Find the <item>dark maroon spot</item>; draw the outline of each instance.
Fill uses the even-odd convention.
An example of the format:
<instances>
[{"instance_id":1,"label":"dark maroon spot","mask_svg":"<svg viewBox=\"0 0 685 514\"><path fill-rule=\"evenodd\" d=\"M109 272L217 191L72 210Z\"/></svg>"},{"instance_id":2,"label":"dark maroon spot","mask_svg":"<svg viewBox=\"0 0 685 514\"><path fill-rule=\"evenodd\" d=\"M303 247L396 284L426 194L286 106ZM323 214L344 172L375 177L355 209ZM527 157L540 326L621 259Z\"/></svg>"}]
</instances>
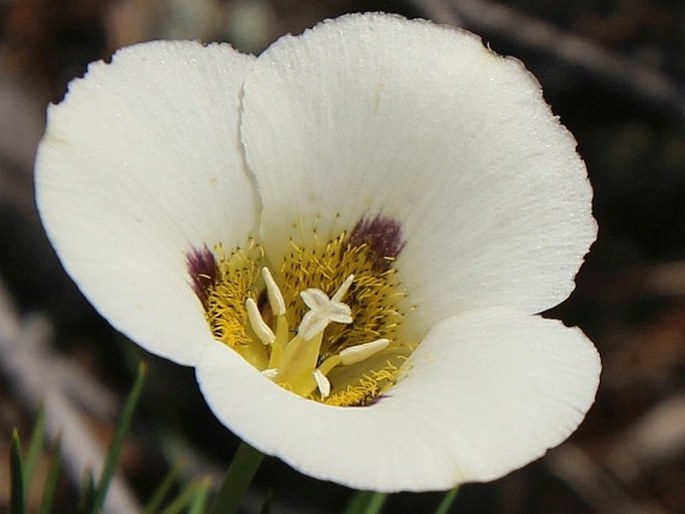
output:
<instances>
[{"instance_id":1,"label":"dark maroon spot","mask_svg":"<svg viewBox=\"0 0 685 514\"><path fill-rule=\"evenodd\" d=\"M214 255L205 245L201 248L192 250L186 255L187 263L187 268L191 278L193 289L205 308L207 307L209 288L216 283L218 270Z\"/></svg>"},{"instance_id":2,"label":"dark maroon spot","mask_svg":"<svg viewBox=\"0 0 685 514\"><path fill-rule=\"evenodd\" d=\"M392 218L379 214L372 218L363 218L358 221L351 232L349 239L349 243L353 246L367 245L369 249L369 256L371 260L373 268L377 271L387 271L390 267L393 260L399 255L405 244L405 242L402 237L402 231L400 223Z\"/></svg>"},{"instance_id":3,"label":"dark maroon spot","mask_svg":"<svg viewBox=\"0 0 685 514\"><path fill-rule=\"evenodd\" d=\"M369 400L361 405L359 406L370 406L374 405L378 403L382 400L390 397L389 395L381 394L379 395L374 397Z\"/></svg>"}]
</instances>

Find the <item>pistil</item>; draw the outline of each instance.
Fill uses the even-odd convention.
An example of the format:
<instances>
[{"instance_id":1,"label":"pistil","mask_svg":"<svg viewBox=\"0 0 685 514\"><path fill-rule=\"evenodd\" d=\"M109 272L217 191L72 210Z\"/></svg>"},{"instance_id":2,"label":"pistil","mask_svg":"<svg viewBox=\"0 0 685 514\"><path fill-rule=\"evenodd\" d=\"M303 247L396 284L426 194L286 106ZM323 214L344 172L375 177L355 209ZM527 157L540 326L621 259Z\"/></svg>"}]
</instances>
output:
<instances>
[{"instance_id":1,"label":"pistil","mask_svg":"<svg viewBox=\"0 0 685 514\"><path fill-rule=\"evenodd\" d=\"M403 245L399 225L391 219L380 216L361 220L350 233L344 232L326 242L300 247L291 240L291 253L284 256L275 275L264 265L266 255L262 247L253 240L227 254L219 243L214 247L214 254L206 247L191 251L187 257L192 286L201 302L214 337L240 354L266 378L298 395L333 406L361 406L370 404L394 384L407 357L416 345L398 339L405 296L392 264Z\"/></svg>"},{"instance_id":2,"label":"pistil","mask_svg":"<svg viewBox=\"0 0 685 514\"><path fill-rule=\"evenodd\" d=\"M326 375L336 366L356 364L381 351L389 345L389 339L380 339L346 348L336 355L327 358L321 366L317 367L320 355L324 332L330 323L350 324L353 320L350 307L342 301L354 281L354 275L349 275L330 298L325 292L317 288L308 288L299 294L309 310L305 313L295 336L288 340L289 335L285 303L281 292L268 268L264 267L261 272L265 282L270 309L276 318L276 334L264 320L254 299L249 296L245 302L249 322L253 332L264 345L272 347L268 367L262 371L263 375L297 394L308 397L316 388L323 399L330 395L331 385Z\"/></svg>"}]
</instances>

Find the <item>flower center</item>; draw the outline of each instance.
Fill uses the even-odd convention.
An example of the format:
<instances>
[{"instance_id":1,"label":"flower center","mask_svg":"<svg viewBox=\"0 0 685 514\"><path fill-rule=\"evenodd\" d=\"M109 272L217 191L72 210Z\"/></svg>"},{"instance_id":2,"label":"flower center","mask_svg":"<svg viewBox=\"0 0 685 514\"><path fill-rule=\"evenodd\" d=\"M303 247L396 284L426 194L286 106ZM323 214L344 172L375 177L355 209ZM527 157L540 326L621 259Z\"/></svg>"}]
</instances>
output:
<instances>
[{"instance_id":1,"label":"flower center","mask_svg":"<svg viewBox=\"0 0 685 514\"><path fill-rule=\"evenodd\" d=\"M358 406L370 404L397 381L402 366L415 346L398 338L398 330L405 316L400 305L407 295L399 287L393 263L403 246L398 223L378 215L375 219L360 221L349 234L345 233L325 243L302 249L291 242L292 252L277 266L268 266L263 248L252 240L245 248L238 248L227 255L219 244L213 253L206 247L188 254L188 263L194 289L203 304L209 325L215 338L235 350L267 378L298 395L331 405Z\"/></svg>"}]
</instances>

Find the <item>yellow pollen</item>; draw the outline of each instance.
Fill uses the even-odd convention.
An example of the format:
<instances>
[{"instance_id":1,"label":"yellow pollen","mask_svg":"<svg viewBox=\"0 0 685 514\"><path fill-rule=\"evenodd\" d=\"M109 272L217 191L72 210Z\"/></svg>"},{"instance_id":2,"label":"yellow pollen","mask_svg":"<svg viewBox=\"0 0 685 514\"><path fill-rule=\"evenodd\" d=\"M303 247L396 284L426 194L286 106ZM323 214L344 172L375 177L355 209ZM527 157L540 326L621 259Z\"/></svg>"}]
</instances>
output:
<instances>
[{"instance_id":1,"label":"yellow pollen","mask_svg":"<svg viewBox=\"0 0 685 514\"><path fill-rule=\"evenodd\" d=\"M405 296L392 265L379 270L378 257L366 243L352 244L346 232L324 244L317 243L309 247L300 247L291 242L291 252L276 267L266 268L264 250L253 241L227 255L219 244L215 248L217 279L207 288L206 318L216 339L232 348L269 379L298 395L333 406L362 406L372 403L397 381L404 363L416 344L399 340L399 332L404 316L399 306Z\"/></svg>"}]
</instances>

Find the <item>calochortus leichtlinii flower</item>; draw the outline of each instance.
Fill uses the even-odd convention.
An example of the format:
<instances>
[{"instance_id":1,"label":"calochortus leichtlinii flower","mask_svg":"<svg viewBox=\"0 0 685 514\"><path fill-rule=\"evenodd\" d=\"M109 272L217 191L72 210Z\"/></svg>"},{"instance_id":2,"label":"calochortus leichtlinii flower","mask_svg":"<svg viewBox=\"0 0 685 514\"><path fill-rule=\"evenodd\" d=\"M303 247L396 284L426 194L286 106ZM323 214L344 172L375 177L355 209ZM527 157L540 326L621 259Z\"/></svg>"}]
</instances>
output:
<instances>
[{"instance_id":1,"label":"calochortus leichtlinii flower","mask_svg":"<svg viewBox=\"0 0 685 514\"><path fill-rule=\"evenodd\" d=\"M573 289L575 275L597 232L591 213L591 189L573 138L551 113L534 78L515 60L495 55L472 33L384 14L364 14L327 21L299 36L283 36L258 57L240 54L224 43L205 46L194 42L152 42L117 51L110 63L92 63L85 78L72 82L64 102L51 108L36 167L37 200L46 230L68 272L99 311L117 328L149 351L195 368L198 382L211 409L227 427L257 449L280 458L304 473L359 488L383 491L446 489L462 482L492 480L531 461L565 439L578 426L596 394L600 364L595 348L579 330L536 315L564 300Z\"/></svg>"}]
</instances>

